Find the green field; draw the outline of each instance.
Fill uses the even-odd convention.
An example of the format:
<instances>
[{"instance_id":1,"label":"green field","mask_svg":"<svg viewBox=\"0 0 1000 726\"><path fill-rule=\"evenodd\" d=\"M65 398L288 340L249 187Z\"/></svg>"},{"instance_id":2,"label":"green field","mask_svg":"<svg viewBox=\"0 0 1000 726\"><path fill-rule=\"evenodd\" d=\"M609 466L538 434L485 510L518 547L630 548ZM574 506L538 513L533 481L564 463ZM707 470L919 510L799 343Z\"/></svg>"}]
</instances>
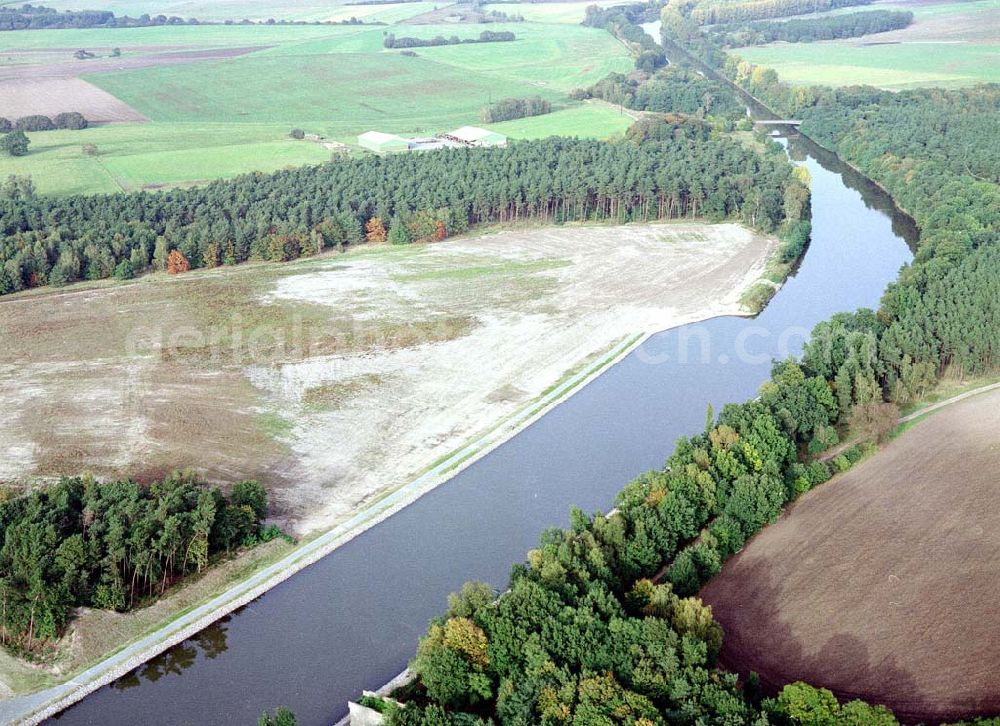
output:
<instances>
[{"instance_id":1,"label":"green field","mask_svg":"<svg viewBox=\"0 0 1000 726\"><path fill-rule=\"evenodd\" d=\"M858 39L793 44L777 43L767 46L736 49L735 53L752 62L774 68L784 80L799 84L845 85L868 84L895 90L921 86L953 87L1000 80L1000 2L996 0L968 0L963 2L919 3L897 2L877 3L879 9L908 10L914 13L914 23L905 29ZM818 14L829 15L859 11L856 6Z\"/></svg>"},{"instance_id":2,"label":"green field","mask_svg":"<svg viewBox=\"0 0 1000 726\"><path fill-rule=\"evenodd\" d=\"M273 170L288 166L329 160L331 153L318 144L287 138L287 127L262 124L190 124L152 123L148 124L120 124L88 128L82 131L58 131L31 133L31 155L19 158L3 157L0 161L0 174L30 174L40 191L61 194L133 190L148 185L171 184L231 176L254 170ZM95 144L99 153L95 156L86 155L82 149L83 144Z\"/></svg>"},{"instance_id":3,"label":"green field","mask_svg":"<svg viewBox=\"0 0 1000 726\"><path fill-rule=\"evenodd\" d=\"M365 26L169 26L148 28L29 31L2 34L0 41L11 54L9 63L48 62L49 53L28 52L18 56L18 50L123 47L125 57L180 49L262 46L261 50L227 59L85 74L82 78L116 96L152 120L147 124L115 124L78 131L33 133L28 157L0 159L0 178L12 173L30 174L42 193L106 192L197 182L246 172L328 160L331 152L319 144L288 139L288 131L295 127L352 145L360 133L373 129L404 134L431 134L478 122L481 107L503 97L543 96L554 104L555 114L496 126L514 139L562 134L603 138L623 131L631 121L604 105L569 101L567 92L633 65L624 47L604 31L569 24L524 22L512 24L476 24ZM383 47L383 33L426 38L442 35L474 38L485 28L515 32L515 42L419 48L413 58ZM82 152L84 143L98 146L95 157ZM406 11L428 9L415 2ZM399 13L401 5L378 8ZM373 6L351 6L365 12Z\"/></svg>"},{"instance_id":4,"label":"green field","mask_svg":"<svg viewBox=\"0 0 1000 726\"><path fill-rule=\"evenodd\" d=\"M587 138L607 138L621 135L633 122L632 118L622 113L615 107L596 101L587 104L553 112L549 114L487 125L491 129L516 139L531 139L544 138L554 135Z\"/></svg>"},{"instance_id":5,"label":"green field","mask_svg":"<svg viewBox=\"0 0 1000 726\"><path fill-rule=\"evenodd\" d=\"M526 21L548 23L557 23L578 24L582 22L585 16L585 10L588 5L596 5L604 7L618 4L617 0L597 0L593 2L584 0L579 2L557 2L521 3L513 4L505 3L487 4L482 7L487 11L494 10L512 15L521 15Z\"/></svg>"},{"instance_id":6,"label":"green field","mask_svg":"<svg viewBox=\"0 0 1000 726\"><path fill-rule=\"evenodd\" d=\"M215 48L223 47L276 45L355 34L362 31L364 26L294 25L204 25L200 26L167 26L111 29L105 28L19 31L0 34L0 49L75 48L101 48L120 47L124 49L139 47L145 50L166 49L177 46Z\"/></svg>"},{"instance_id":7,"label":"green field","mask_svg":"<svg viewBox=\"0 0 1000 726\"><path fill-rule=\"evenodd\" d=\"M836 86L866 84L891 89L925 86L950 87L1000 81L1000 44L907 43L859 47L841 42L805 44L786 44L763 47L737 49L737 54L754 63L774 68L784 80L797 84L815 84Z\"/></svg>"}]
</instances>

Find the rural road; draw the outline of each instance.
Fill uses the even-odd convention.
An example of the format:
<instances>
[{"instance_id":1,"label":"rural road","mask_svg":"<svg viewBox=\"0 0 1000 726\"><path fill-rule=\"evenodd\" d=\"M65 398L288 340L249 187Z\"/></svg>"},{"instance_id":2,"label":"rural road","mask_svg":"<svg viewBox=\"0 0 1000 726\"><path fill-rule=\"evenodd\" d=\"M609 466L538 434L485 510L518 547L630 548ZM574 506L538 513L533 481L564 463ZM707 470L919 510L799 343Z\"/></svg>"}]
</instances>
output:
<instances>
[{"instance_id":1,"label":"rural road","mask_svg":"<svg viewBox=\"0 0 1000 726\"><path fill-rule=\"evenodd\" d=\"M905 423L936 411L942 408L974 396L1000 388L1000 382L989 384L957 395L926 407L899 419L900 424Z\"/></svg>"}]
</instances>

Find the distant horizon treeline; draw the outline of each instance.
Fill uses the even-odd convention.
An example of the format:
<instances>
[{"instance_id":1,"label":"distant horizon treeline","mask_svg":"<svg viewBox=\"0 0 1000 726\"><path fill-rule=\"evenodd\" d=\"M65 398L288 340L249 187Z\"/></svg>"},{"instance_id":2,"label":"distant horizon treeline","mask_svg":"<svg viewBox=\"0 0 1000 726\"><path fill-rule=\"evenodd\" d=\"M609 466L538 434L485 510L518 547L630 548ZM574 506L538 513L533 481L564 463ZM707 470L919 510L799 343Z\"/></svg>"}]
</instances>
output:
<instances>
[{"instance_id":1,"label":"distant horizon treeline","mask_svg":"<svg viewBox=\"0 0 1000 726\"><path fill-rule=\"evenodd\" d=\"M59 10L42 5L26 3L18 7L10 5L0 6L0 32L52 29L121 28L133 28L186 25L249 25L264 24L325 25L361 24L384 25L380 22L365 22L356 18L337 21L276 20L272 18L262 21L252 21L248 19L203 20L193 17L185 18L176 16L142 14L136 17L116 15L113 11L97 10Z\"/></svg>"},{"instance_id":2,"label":"distant horizon treeline","mask_svg":"<svg viewBox=\"0 0 1000 726\"><path fill-rule=\"evenodd\" d=\"M743 22L815 13L855 6L870 5L875 0L744 0L735 2L731 0L668 0L666 7L679 11L699 25Z\"/></svg>"},{"instance_id":3,"label":"distant horizon treeline","mask_svg":"<svg viewBox=\"0 0 1000 726\"><path fill-rule=\"evenodd\" d=\"M430 153L349 159L266 174L251 174L194 188L121 194L54 198L34 197L29 184L12 179L0 189L0 295L42 285L63 285L76 280L131 276L166 267L173 251L185 258L174 269L240 263L251 259L283 261L361 240L406 242L416 239L438 239L475 225L512 222L637 221L684 218L739 221L764 233L787 229L808 218L808 191L782 155L761 155L732 140L669 136L636 143L555 138L514 143L504 148L446 149Z\"/></svg>"}]
</instances>

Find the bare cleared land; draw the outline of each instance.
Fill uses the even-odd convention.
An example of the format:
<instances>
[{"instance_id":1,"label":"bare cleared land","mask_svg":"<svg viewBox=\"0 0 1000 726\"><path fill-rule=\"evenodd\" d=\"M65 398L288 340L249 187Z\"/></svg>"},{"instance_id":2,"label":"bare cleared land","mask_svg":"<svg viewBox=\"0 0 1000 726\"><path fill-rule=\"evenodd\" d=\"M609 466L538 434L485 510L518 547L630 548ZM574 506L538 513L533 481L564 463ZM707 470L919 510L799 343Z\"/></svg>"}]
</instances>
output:
<instances>
[{"instance_id":1,"label":"bare cleared land","mask_svg":"<svg viewBox=\"0 0 1000 726\"><path fill-rule=\"evenodd\" d=\"M0 115L12 119L32 114L54 115L66 111L79 111L91 122L146 122L148 118L118 98L82 79L81 75L173 65L234 57L255 51L261 47L165 50L115 58L110 56L77 61L72 57L73 49L34 49L4 52L4 62L0 64Z\"/></svg>"},{"instance_id":2,"label":"bare cleared land","mask_svg":"<svg viewBox=\"0 0 1000 726\"><path fill-rule=\"evenodd\" d=\"M1000 392L992 391L950 406L915 426L873 458L801 498L780 521L762 531L701 593L725 631L723 663L742 672L757 671L765 684L774 688L799 679L826 687L842 698L858 697L887 705L908 721L955 720L1000 710L996 679L1000 661L995 639L1000 623L1000 510L996 506L1000 485Z\"/></svg>"},{"instance_id":3,"label":"bare cleared land","mask_svg":"<svg viewBox=\"0 0 1000 726\"><path fill-rule=\"evenodd\" d=\"M90 122L144 122L148 120L145 116L111 94L79 78L40 78L19 80L0 80L0 116L12 119L34 114L54 116L68 110L76 111L83 114Z\"/></svg>"},{"instance_id":4,"label":"bare cleared land","mask_svg":"<svg viewBox=\"0 0 1000 726\"><path fill-rule=\"evenodd\" d=\"M261 265L147 278L128 284L34 294L0 301L0 407L9 412L0 431L0 479L17 480L88 470L100 475L158 476L170 468L196 467L213 480L257 477L271 484L278 516L300 532L331 526L380 493L406 483L428 465L532 402L581 361L595 358L627 336L739 310L739 294L757 279L775 242L735 225L672 224L518 230L426 246L368 248L281 266Z\"/></svg>"}]
</instances>

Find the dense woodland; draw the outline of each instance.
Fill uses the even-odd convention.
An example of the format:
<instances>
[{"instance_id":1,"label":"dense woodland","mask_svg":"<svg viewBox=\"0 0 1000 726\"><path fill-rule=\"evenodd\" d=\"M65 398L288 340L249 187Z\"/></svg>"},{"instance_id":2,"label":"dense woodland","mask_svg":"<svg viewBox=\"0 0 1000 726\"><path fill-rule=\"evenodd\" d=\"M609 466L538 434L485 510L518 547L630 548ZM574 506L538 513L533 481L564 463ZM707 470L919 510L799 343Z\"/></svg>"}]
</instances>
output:
<instances>
[{"instance_id":1,"label":"dense woodland","mask_svg":"<svg viewBox=\"0 0 1000 726\"><path fill-rule=\"evenodd\" d=\"M411 664L419 680L396 694L408 705L383 704L388 724L760 724L897 724L889 710L857 701L840 705L830 692L798 682L766 698L752 675L742 683L715 664L724 634L695 594L720 569L724 560L781 513L786 503L869 453L895 426L899 407L928 391L943 373L990 374L1000 367L1000 187L998 88L993 85L957 91L880 92L874 89L804 90L783 86L771 75L733 63L730 70L752 90L766 91L781 111L803 115L807 131L881 183L914 215L922 234L916 259L887 291L879 309L840 314L816 326L800 362L779 362L753 402L726 406L717 419L709 415L703 432L680 439L663 469L640 476L622 490L611 515L573 513L571 529L547 531L525 562L513 567L508 591L498 598L487 585L472 583L450 598L447 613L432 622ZM835 444L845 429L862 440L826 462L817 456Z\"/></svg>"},{"instance_id":2,"label":"dense woodland","mask_svg":"<svg viewBox=\"0 0 1000 726\"><path fill-rule=\"evenodd\" d=\"M65 479L57 484L2 503L0 510L0 643L21 653L39 652L62 634L73 607L84 606L125 611L148 602L185 575L202 571L217 555L276 536L276 529L261 530L261 523L267 515L267 494L256 481L236 484L228 498L217 488L206 486L191 475L174 475L146 487L130 481L99 483L90 477Z\"/></svg>"},{"instance_id":3,"label":"dense woodland","mask_svg":"<svg viewBox=\"0 0 1000 726\"><path fill-rule=\"evenodd\" d=\"M572 96L578 99L599 98L610 103L619 104L635 110L687 115L700 119L713 118L721 122L724 128L730 129L746 115L745 104L728 84L719 80L708 78L683 65L673 64L641 79L619 73L612 73L591 86L573 91Z\"/></svg>"},{"instance_id":4,"label":"dense woodland","mask_svg":"<svg viewBox=\"0 0 1000 726\"><path fill-rule=\"evenodd\" d=\"M644 143L557 139L515 143L505 148L441 150L432 154L408 154L350 159L267 174L253 174L192 189L52 199L33 196L29 185L6 184L0 192L0 294L40 285L61 285L76 280L127 277L154 269L166 269L172 252L183 258L183 268L237 263L252 259L282 261L363 240L400 242L439 239L477 224L537 221L556 222L603 220L623 222L679 218L735 219L764 232L787 230L807 216L808 192L781 155L762 156L733 141L690 137Z\"/></svg>"},{"instance_id":5,"label":"dense woodland","mask_svg":"<svg viewBox=\"0 0 1000 726\"><path fill-rule=\"evenodd\" d=\"M808 42L857 37L905 28L911 24L913 19L913 12L905 11L874 10L839 15L797 18L781 21L758 21L747 24L715 25L709 31L718 36L717 40L725 47L737 47L763 44L777 41L790 42Z\"/></svg>"}]
</instances>

